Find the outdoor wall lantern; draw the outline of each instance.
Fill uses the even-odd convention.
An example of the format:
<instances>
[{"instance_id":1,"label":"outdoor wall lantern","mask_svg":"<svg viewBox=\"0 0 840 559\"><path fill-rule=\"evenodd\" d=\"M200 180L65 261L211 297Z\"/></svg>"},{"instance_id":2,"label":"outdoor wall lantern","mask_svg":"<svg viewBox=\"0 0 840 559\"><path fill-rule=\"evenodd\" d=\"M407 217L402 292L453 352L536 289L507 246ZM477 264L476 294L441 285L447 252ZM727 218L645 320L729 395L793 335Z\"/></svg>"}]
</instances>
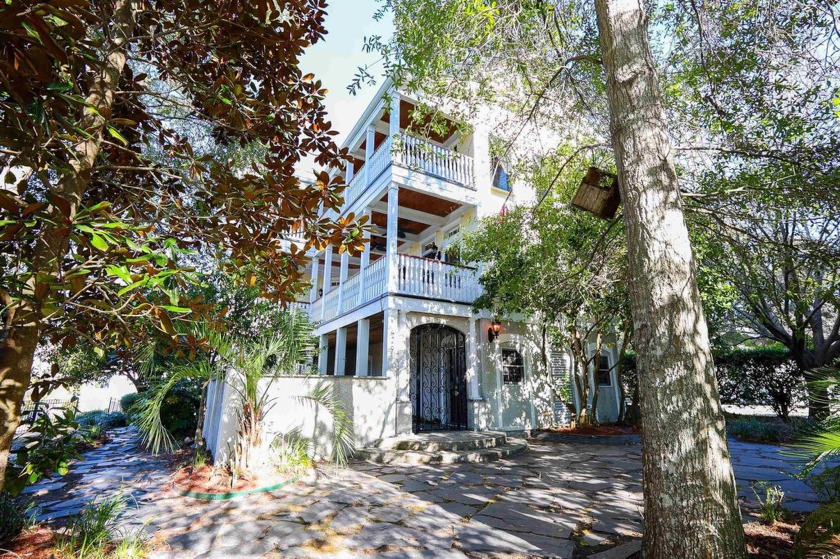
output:
<instances>
[{"instance_id":1,"label":"outdoor wall lantern","mask_svg":"<svg viewBox=\"0 0 840 559\"><path fill-rule=\"evenodd\" d=\"M499 336L501 332L501 323L498 319L494 319L491 323L490 327L488 329L488 338L491 343L495 341Z\"/></svg>"}]
</instances>

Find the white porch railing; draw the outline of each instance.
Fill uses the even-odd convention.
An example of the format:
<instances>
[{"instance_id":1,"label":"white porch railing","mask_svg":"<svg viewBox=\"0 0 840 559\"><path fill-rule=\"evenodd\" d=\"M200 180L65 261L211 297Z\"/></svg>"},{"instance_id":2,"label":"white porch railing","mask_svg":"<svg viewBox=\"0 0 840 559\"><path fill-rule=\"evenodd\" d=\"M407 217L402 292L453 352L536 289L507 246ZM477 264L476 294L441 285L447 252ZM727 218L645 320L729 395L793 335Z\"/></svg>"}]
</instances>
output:
<instances>
[{"instance_id":1,"label":"white porch railing","mask_svg":"<svg viewBox=\"0 0 840 559\"><path fill-rule=\"evenodd\" d=\"M397 156L397 161L407 167L425 172L468 187L473 189L473 158L448 149L443 148L416 137L408 135L402 135L402 147Z\"/></svg>"},{"instance_id":2,"label":"white porch railing","mask_svg":"<svg viewBox=\"0 0 840 559\"><path fill-rule=\"evenodd\" d=\"M371 300L385 292L387 284L385 271L386 257L381 257L366 268L366 277L364 303Z\"/></svg>"},{"instance_id":3,"label":"white porch railing","mask_svg":"<svg viewBox=\"0 0 840 559\"><path fill-rule=\"evenodd\" d=\"M369 166L368 173L368 179L369 183L375 181L391 162L391 138L387 137L371 156L370 161L365 164Z\"/></svg>"},{"instance_id":4,"label":"white porch railing","mask_svg":"<svg viewBox=\"0 0 840 559\"><path fill-rule=\"evenodd\" d=\"M288 309L291 311L309 312L310 308L310 303L303 301L295 301L288 304Z\"/></svg>"},{"instance_id":5,"label":"white porch railing","mask_svg":"<svg viewBox=\"0 0 840 559\"><path fill-rule=\"evenodd\" d=\"M333 287L323 298L323 307L324 320L328 320L336 317L339 313L339 299L340 287ZM314 316L314 320L320 320L320 316Z\"/></svg>"},{"instance_id":6,"label":"white porch railing","mask_svg":"<svg viewBox=\"0 0 840 559\"><path fill-rule=\"evenodd\" d=\"M321 309L323 304L324 298L322 297L311 303L309 313L310 311L310 320L316 322L320 320L321 316Z\"/></svg>"},{"instance_id":7,"label":"white porch railing","mask_svg":"<svg viewBox=\"0 0 840 559\"><path fill-rule=\"evenodd\" d=\"M439 299L472 303L479 294L479 286L474 268L450 264L437 260L401 254L398 257L398 289L400 293L434 299Z\"/></svg>"},{"instance_id":8,"label":"white porch railing","mask_svg":"<svg viewBox=\"0 0 840 559\"><path fill-rule=\"evenodd\" d=\"M344 292L342 298L342 307L341 311L344 311L352 309L359 305L360 301L360 293L359 293L361 274L357 273L345 281L344 286Z\"/></svg>"},{"instance_id":9,"label":"white porch railing","mask_svg":"<svg viewBox=\"0 0 840 559\"><path fill-rule=\"evenodd\" d=\"M474 165L472 157L438 146L419 138L404 134L400 138L401 145L392 152L392 142L390 137L385 139L372 155L369 161L354 175L344 193L344 207L346 208L362 195L366 188L380 176L392 162L414 170L442 178L474 190Z\"/></svg>"},{"instance_id":10,"label":"white porch railing","mask_svg":"<svg viewBox=\"0 0 840 559\"><path fill-rule=\"evenodd\" d=\"M461 303L472 303L480 294L481 290L476 269L471 267L449 264L441 261L404 254L398 254L396 270L392 273L397 274L397 293L430 299L451 301ZM322 306L324 320L329 320L343 313L351 311L373 300L387 292L386 258L382 257L365 268L365 288L361 290L361 271L345 280L343 287L334 288L324 296L312 303L310 307L310 318L316 322L320 321ZM339 301L340 289L343 289L340 306Z\"/></svg>"},{"instance_id":11,"label":"white porch railing","mask_svg":"<svg viewBox=\"0 0 840 559\"><path fill-rule=\"evenodd\" d=\"M363 192L367 185L364 166L354 175L344 193L344 203L345 207L350 203L359 197L359 195Z\"/></svg>"},{"instance_id":12,"label":"white porch railing","mask_svg":"<svg viewBox=\"0 0 840 559\"><path fill-rule=\"evenodd\" d=\"M372 182L376 180L385 169L391 161L391 138L388 136L372 155L369 161L364 164L354 176L347 188L344 195L345 207L357 199Z\"/></svg>"}]
</instances>

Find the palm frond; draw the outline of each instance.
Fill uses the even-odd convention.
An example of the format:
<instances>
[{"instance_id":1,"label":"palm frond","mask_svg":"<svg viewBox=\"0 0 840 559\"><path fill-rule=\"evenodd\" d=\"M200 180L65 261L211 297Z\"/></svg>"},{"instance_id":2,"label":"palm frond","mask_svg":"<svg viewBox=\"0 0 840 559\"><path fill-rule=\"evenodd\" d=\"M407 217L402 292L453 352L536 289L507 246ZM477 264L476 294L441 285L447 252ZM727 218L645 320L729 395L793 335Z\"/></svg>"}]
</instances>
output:
<instances>
[{"instance_id":1,"label":"palm frond","mask_svg":"<svg viewBox=\"0 0 840 559\"><path fill-rule=\"evenodd\" d=\"M840 456L840 418L834 417L825 420L812 427L793 445L788 453L807 461L803 474L807 474L814 470L818 464L827 459ZM808 383L810 393L819 394L822 402L827 403L830 409L838 404L838 397L840 397L840 368L833 367L817 369L815 372L820 378Z\"/></svg>"},{"instance_id":2,"label":"palm frond","mask_svg":"<svg viewBox=\"0 0 840 559\"><path fill-rule=\"evenodd\" d=\"M208 379L218 375L219 371L207 361L203 360L184 365L180 365L173 368L170 375L161 383L150 389L151 395L142 399L138 403L138 416L135 422L142 435L143 444L154 453L159 453L162 449L168 452L173 451L177 446L173 437L163 424L161 416L161 408L168 392L179 382L186 379Z\"/></svg>"},{"instance_id":3,"label":"palm frond","mask_svg":"<svg viewBox=\"0 0 840 559\"><path fill-rule=\"evenodd\" d=\"M322 408L330 415L333 421L333 438L331 462L340 467L344 467L356 448L353 421L349 414L340 401L333 397L328 386L320 383L308 393L294 398L299 402Z\"/></svg>"}]
</instances>

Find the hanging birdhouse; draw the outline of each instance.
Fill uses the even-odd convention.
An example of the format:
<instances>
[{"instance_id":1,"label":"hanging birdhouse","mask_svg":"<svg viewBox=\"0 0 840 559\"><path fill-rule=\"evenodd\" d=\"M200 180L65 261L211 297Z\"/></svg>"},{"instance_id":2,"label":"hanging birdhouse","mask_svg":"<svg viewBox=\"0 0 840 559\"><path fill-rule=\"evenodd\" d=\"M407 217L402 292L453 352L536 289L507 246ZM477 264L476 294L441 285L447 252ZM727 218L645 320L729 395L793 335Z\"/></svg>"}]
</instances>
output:
<instances>
[{"instance_id":1,"label":"hanging birdhouse","mask_svg":"<svg viewBox=\"0 0 840 559\"><path fill-rule=\"evenodd\" d=\"M587 211L602 219L610 219L614 217L620 203L620 197L617 176L595 167L589 167L572 201L574 207Z\"/></svg>"}]
</instances>

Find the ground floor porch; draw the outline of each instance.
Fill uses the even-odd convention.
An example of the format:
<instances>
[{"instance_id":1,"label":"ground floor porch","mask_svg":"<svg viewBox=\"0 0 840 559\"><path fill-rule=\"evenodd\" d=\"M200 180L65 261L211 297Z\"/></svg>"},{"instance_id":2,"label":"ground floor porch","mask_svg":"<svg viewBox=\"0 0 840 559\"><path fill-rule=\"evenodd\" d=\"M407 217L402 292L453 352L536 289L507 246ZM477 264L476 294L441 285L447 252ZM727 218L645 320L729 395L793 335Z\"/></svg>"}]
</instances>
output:
<instances>
[{"instance_id":1,"label":"ground floor porch","mask_svg":"<svg viewBox=\"0 0 840 559\"><path fill-rule=\"evenodd\" d=\"M414 433L437 431L495 431L526 433L535 429L567 424L570 417L570 357L563 349L553 348L538 326L522 317L495 318L487 314L476 314L469 305L392 296L380 300L381 309L361 309L360 314L318 326L320 349L313 367L315 374L282 376L264 381L272 407L265 420L268 439L293 432L309 440L314 455L326 457L331 455L335 428L328 414L306 402L305 395L324 388L352 420L356 447L371 447L388 438ZM211 382L208 392L204 429L206 441L217 463L224 462L237 430L237 374L232 370L224 382ZM602 421L608 422L617 409L619 393L614 373L594 377L611 384L602 386L599 402Z\"/></svg>"}]
</instances>

